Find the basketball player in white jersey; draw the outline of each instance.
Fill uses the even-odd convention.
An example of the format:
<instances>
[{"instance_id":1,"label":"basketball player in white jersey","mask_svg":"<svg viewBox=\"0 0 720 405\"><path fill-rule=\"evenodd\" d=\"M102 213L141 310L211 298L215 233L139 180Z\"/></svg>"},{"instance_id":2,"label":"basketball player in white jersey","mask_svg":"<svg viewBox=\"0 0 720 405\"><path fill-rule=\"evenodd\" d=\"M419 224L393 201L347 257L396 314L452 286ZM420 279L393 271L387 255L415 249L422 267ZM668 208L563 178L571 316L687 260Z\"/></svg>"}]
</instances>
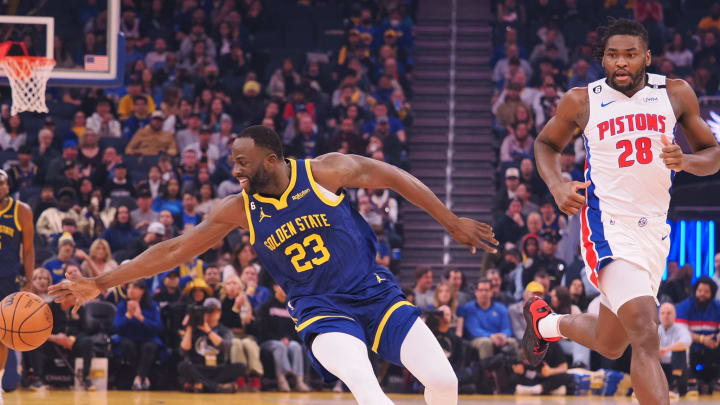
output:
<instances>
[{"instance_id":1,"label":"basketball player in white jersey","mask_svg":"<svg viewBox=\"0 0 720 405\"><path fill-rule=\"evenodd\" d=\"M698 176L715 174L720 168L720 150L708 126L699 115L698 101L692 88L684 81L646 73L646 69L651 63L647 32L639 22L621 19L611 21L602 40L602 63L607 77L582 88L572 88L561 100L555 117L547 123L535 143L537 166L561 210L570 216L580 213L582 225L581 241L588 277L602 293L600 314L556 315L542 299L529 300L524 307L528 326L523 341L523 348L529 361L538 365L547 351L547 342L566 337L613 359L620 357L628 345L632 345L631 377L636 396L642 405L669 404L668 386L659 362L658 318L656 297L670 244L668 236L670 228L666 223L673 173L683 170ZM584 132L586 151L585 182L564 182L561 176L560 161L561 152L578 128ZM694 154L684 154L674 142L674 127L677 122L681 125ZM585 197L577 193L583 189Z\"/></svg>"}]
</instances>

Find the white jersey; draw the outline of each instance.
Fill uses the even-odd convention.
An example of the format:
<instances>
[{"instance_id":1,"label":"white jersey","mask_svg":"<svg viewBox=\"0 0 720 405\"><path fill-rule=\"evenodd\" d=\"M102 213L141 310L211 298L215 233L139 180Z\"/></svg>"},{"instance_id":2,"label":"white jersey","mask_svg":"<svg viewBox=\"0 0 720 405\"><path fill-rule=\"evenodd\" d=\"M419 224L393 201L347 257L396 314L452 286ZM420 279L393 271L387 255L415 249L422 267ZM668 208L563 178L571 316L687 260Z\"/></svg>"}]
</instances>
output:
<instances>
[{"instance_id":1,"label":"white jersey","mask_svg":"<svg viewBox=\"0 0 720 405\"><path fill-rule=\"evenodd\" d=\"M630 98L612 88L602 79L588 85L590 112L587 126L584 131L586 154L585 179L592 183L586 190L586 203L581 212L581 248L590 281L607 297L619 296L610 308L618 307L627 299L646 294L655 295L659 286L669 248L669 227L666 223L673 172L666 168L660 156L663 146L661 138L663 134L673 143L676 120L666 89L664 76L648 74L648 84ZM624 259L647 271L650 276L649 285L625 290L605 291L599 282L600 270L614 259Z\"/></svg>"},{"instance_id":2,"label":"white jersey","mask_svg":"<svg viewBox=\"0 0 720 405\"><path fill-rule=\"evenodd\" d=\"M630 98L609 86L604 78L588 84L589 106L589 119L584 131L586 152L585 179L592 183L587 190L587 203L589 207L608 214L638 217L658 217L667 215L670 199L670 189L674 173L667 169L660 157L662 147L661 134L665 134L669 142L673 142L676 118L666 90L666 77L648 73L648 84Z\"/></svg>"}]
</instances>

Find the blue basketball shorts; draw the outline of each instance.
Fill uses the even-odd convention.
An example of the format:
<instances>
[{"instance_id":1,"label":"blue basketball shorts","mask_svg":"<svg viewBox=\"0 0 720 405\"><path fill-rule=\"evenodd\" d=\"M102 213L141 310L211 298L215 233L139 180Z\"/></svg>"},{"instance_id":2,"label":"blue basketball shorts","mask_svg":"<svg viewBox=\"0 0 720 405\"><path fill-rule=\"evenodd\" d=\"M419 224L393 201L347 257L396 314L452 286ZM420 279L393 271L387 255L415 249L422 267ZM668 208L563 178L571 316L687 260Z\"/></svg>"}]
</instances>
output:
<instances>
[{"instance_id":1,"label":"blue basketball shorts","mask_svg":"<svg viewBox=\"0 0 720 405\"><path fill-rule=\"evenodd\" d=\"M313 366L321 375L326 382L333 382L338 378L325 369L313 355L311 348L314 338L321 333L337 332L349 334L359 339L382 358L394 364L400 365L400 350L405 337L421 313L420 309L410 303L390 271L383 269L377 271L378 284L355 294L328 294L303 297L293 300L288 307L291 315L296 323L296 330L303 341Z\"/></svg>"}]
</instances>

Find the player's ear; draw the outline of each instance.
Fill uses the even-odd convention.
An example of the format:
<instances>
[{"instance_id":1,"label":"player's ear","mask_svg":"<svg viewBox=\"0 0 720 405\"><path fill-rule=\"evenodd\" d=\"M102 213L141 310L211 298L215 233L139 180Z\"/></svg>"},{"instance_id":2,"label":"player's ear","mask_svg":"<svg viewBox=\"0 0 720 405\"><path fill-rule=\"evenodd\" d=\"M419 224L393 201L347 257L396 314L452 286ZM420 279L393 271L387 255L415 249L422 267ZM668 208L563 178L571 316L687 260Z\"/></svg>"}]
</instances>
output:
<instances>
[{"instance_id":1,"label":"player's ear","mask_svg":"<svg viewBox=\"0 0 720 405\"><path fill-rule=\"evenodd\" d=\"M269 153L265 158L265 162L266 162L271 165L275 164L278 158L276 154L274 153Z\"/></svg>"},{"instance_id":2,"label":"player's ear","mask_svg":"<svg viewBox=\"0 0 720 405\"><path fill-rule=\"evenodd\" d=\"M648 49L646 52L646 64L645 62L646 67L649 67L651 65L652 61L651 51Z\"/></svg>"}]
</instances>

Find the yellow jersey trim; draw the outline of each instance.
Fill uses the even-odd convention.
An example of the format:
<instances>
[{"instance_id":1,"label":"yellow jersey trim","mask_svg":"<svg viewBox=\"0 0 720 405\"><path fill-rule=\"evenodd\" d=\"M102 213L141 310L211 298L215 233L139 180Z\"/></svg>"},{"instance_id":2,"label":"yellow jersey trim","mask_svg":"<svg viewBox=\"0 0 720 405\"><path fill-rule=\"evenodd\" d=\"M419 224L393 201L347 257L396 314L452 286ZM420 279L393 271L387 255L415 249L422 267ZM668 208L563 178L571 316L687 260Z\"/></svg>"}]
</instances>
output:
<instances>
[{"instance_id":1,"label":"yellow jersey trim","mask_svg":"<svg viewBox=\"0 0 720 405\"><path fill-rule=\"evenodd\" d=\"M339 205L343 201L345 194L343 193L339 195L336 201L332 201L327 198L322 192L319 188L319 184L317 184L312 174L311 165L311 160L307 159L305 162L306 171L308 176L309 181L314 192L319 199L324 203L330 206L334 207Z\"/></svg>"},{"instance_id":2,"label":"yellow jersey trim","mask_svg":"<svg viewBox=\"0 0 720 405\"><path fill-rule=\"evenodd\" d=\"M12 197L9 197L8 201L8 205L0 211L0 216L6 213L12 206L14 201Z\"/></svg>"},{"instance_id":3,"label":"yellow jersey trim","mask_svg":"<svg viewBox=\"0 0 720 405\"><path fill-rule=\"evenodd\" d=\"M294 188L296 183L297 177L297 172L296 161L293 159L288 159L291 165L291 175L290 182L286 190L284 191L279 200L271 197L264 197L257 193L252 196L260 202L265 203L271 204L278 210L285 209L288 205L287 200L290 193Z\"/></svg>"},{"instance_id":4,"label":"yellow jersey trim","mask_svg":"<svg viewBox=\"0 0 720 405\"><path fill-rule=\"evenodd\" d=\"M13 213L14 219L14 221L18 231L21 232L22 232L22 227L20 224L18 213L18 205L19 207L18 201L15 201L14 214Z\"/></svg>"},{"instance_id":5,"label":"yellow jersey trim","mask_svg":"<svg viewBox=\"0 0 720 405\"><path fill-rule=\"evenodd\" d=\"M341 318L348 319L352 321L356 321L352 318L347 316L339 315L319 315L321 316L316 316L309 319L296 326L295 327L296 332L300 332L301 331L313 323L319 320L327 318Z\"/></svg>"},{"instance_id":6,"label":"yellow jersey trim","mask_svg":"<svg viewBox=\"0 0 720 405\"><path fill-rule=\"evenodd\" d=\"M244 204L246 216L248 224L248 229L250 233L250 243L251 245L255 243L255 237L254 228L252 222L249 197L243 189L242 194L244 200Z\"/></svg>"},{"instance_id":7,"label":"yellow jersey trim","mask_svg":"<svg viewBox=\"0 0 720 405\"><path fill-rule=\"evenodd\" d=\"M408 305L412 306L413 304L408 301L399 301L393 305L385 312L376 332L372 347L373 352L377 353L382 333L387 322L392 313L400 307Z\"/></svg>"}]
</instances>

